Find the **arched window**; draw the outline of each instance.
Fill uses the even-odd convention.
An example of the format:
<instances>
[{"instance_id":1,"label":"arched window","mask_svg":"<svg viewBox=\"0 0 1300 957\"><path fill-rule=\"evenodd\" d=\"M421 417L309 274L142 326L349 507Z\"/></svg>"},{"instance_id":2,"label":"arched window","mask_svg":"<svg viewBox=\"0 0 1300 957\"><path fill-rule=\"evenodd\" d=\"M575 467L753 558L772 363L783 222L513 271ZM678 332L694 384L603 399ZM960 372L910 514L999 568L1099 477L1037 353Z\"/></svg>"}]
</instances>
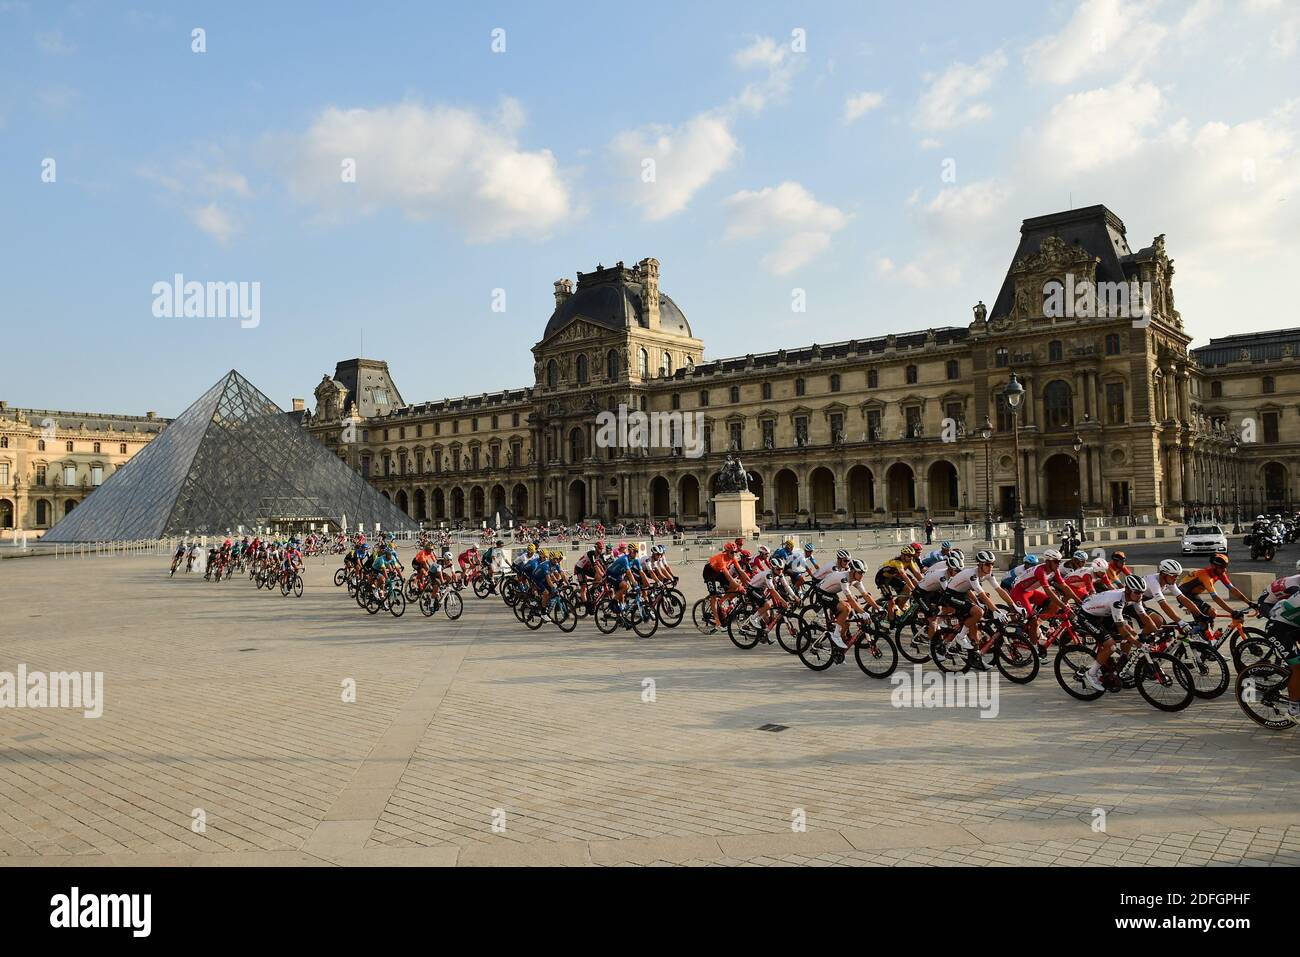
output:
<instances>
[{"instance_id":1,"label":"arched window","mask_svg":"<svg viewBox=\"0 0 1300 957\"><path fill-rule=\"evenodd\" d=\"M1049 361L1060 361L1063 357L1063 347L1060 340L1052 340L1049 344Z\"/></svg>"},{"instance_id":2,"label":"arched window","mask_svg":"<svg viewBox=\"0 0 1300 957\"><path fill-rule=\"evenodd\" d=\"M638 367L640 376L643 380L649 378L649 368L648 351L643 348L639 350L639 363Z\"/></svg>"},{"instance_id":3,"label":"arched window","mask_svg":"<svg viewBox=\"0 0 1300 957\"><path fill-rule=\"evenodd\" d=\"M955 380L959 378L960 374L960 366L958 360L953 359L946 362L946 376L948 380Z\"/></svg>"},{"instance_id":4,"label":"arched window","mask_svg":"<svg viewBox=\"0 0 1300 957\"><path fill-rule=\"evenodd\" d=\"M576 365L577 375L577 382L581 385L585 385L588 381L588 360L585 354L579 354Z\"/></svg>"},{"instance_id":5,"label":"arched window","mask_svg":"<svg viewBox=\"0 0 1300 957\"><path fill-rule=\"evenodd\" d=\"M73 452L74 448L72 441L67 441L65 444L66 452Z\"/></svg>"},{"instance_id":6,"label":"arched window","mask_svg":"<svg viewBox=\"0 0 1300 957\"><path fill-rule=\"evenodd\" d=\"M612 381L618 379L619 365L617 352L612 349L607 352L607 360L606 375L608 380Z\"/></svg>"},{"instance_id":7,"label":"arched window","mask_svg":"<svg viewBox=\"0 0 1300 957\"><path fill-rule=\"evenodd\" d=\"M558 384L558 363L553 359L547 363L547 386L552 389L556 388Z\"/></svg>"},{"instance_id":8,"label":"arched window","mask_svg":"<svg viewBox=\"0 0 1300 957\"><path fill-rule=\"evenodd\" d=\"M918 373L917 366L913 365L907 365L905 372L905 380L907 384L916 384L918 380Z\"/></svg>"},{"instance_id":9,"label":"arched window","mask_svg":"<svg viewBox=\"0 0 1300 957\"><path fill-rule=\"evenodd\" d=\"M664 352L662 357L661 366L661 372L664 377L671 376L673 371L673 365L671 356L668 352Z\"/></svg>"},{"instance_id":10,"label":"arched window","mask_svg":"<svg viewBox=\"0 0 1300 957\"><path fill-rule=\"evenodd\" d=\"M1055 380L1046 387L1043 394L1044 409L1046 420L1046 429L1051 430L1063 430L1073 425L1072 395L1069 385L1064 380Z\"/></svg>"}]
</instances>

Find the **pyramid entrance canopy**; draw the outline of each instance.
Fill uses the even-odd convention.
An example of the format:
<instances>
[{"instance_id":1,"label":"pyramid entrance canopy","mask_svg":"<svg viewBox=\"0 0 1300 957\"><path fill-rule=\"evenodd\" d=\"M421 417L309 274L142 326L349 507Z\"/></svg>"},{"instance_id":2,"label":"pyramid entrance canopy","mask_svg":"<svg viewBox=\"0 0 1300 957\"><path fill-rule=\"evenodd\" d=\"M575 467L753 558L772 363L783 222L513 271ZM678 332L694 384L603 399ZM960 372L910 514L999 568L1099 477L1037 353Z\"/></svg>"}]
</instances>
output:
<instances>
[{"instance_id":1,"label":"pyramid entrance canopy","mask_svg":"<svg viewBox=\"0 0 1300 957\"><path fill-rule=\"evenodd\" d=\"M418 525L233 369L44 536L46 542L145 540L185 534L224 534L241 526L250 531L260 526L290 526L301 529L308 524L374 528L377 522L386 531L414 531Z\"/></svg>"}]
</instances>

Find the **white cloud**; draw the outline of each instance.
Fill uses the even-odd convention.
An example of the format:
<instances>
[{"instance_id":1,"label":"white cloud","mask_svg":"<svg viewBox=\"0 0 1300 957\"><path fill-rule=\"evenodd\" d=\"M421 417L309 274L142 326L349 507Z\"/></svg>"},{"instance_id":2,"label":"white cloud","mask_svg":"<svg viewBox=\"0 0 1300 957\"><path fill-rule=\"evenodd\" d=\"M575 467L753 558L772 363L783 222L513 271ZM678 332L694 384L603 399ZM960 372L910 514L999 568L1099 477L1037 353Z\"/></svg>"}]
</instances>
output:
<instances>
[{"instance_id":1,"label":"white cloud","mask_svg":"<svg viewBox=\"0 0 1300 957\"><path fill-rule=\"evenodd\" d=\"M724 234L728 240L751 240L781 237L778 247L762 258L762 266L776 275L785 275L813 260L829 248L832 234L845 227L850 217L836 207L820 202L801 184L787 180L775 187L766 187L757 191L739 191L725 201L732 217Z\"/></svg>"},{"instance_id":2,"label":"white cloud","mask_svg":"<svg viewBox=\"0 0 1300 957\"><path fill-rule=\"evenodd\" d=\"M938 75L926 75L927 85L918 102L914 124L927 130L944 130L988 117L992 112L988 105L976 99L990 89L996 77L1007 64L1007 59L1000 50L981 58L976 64L954 63Z\"/></svg>"},{"instance_id":3,"label":"white cloud","mask_svg":"<svg viewBox=\"0 0 1300 957\"><path fill-rule=\"evenodd\" d=\"M925 213L930 225L940 233L951 234L1000 218L1005 206L1009 191L1006 186L995 180L982 180L960 187L943 188L925 207Z\"/></svg>"},{"instance_id":4,"label":"white cloud","mask_svg":"<svg viewBox=\"0 0 1300 957\"><path fill-rule=\"evenodd\" d=\"M39 34L36 37L37 47L44 53L52 55L69 55L77 51L77 46L65 38L60 30L56 30Z\"/></svg>"},{"instance_id":5,"label":"white cloud","mask_svg":"<svg viewBox=\"0 0 1300 957\"><path fill-rule=\"evenodd\" d=\"M899 265L888 257L881 257L876 260L876 272L881 278L900 282L917 289L928 289L939 286L950 286L955 284L961 279L961 270L954 262L946 261L938 254L928 253L917 259Z\"/></svg>"},{"instance_id":6,"label":"white cloud","mask_svg":"<svg viewBox=\"0 0 1300 957\"><path fill-rule=\"evenodd\" d=\"M1025 54L1026 67L1034 78L1057 84L1067 84L1092 73L1126 74L1139 69L1152 57L1167 33L1167 28L1154 19L1153 12L1156 4L1123 0L1084 0L1061 30L1030 45Z\"/></svg>"},{"instance_id":7,"label":"white cloud","mask_svg":"<svg viewBox=\"0 0 1300 957\"><path fill-rule=\"evenodd\" d=\"M734 98L728 108L739 108L755 114L761 113L770 103L783 100L788 94L796 74L803 67L803 55L795 53L788 44L779 43L772 37L758 37L748 46L733 53L733 63L742 70L763 70L766 74L761 80L747 85L738 96Z\"/></svg>"},{"instance_id":8,"label":"white cloud","mask_svg":"<svg viewBox=\"0 0 1300 957\"><path fill-rule=\"evenodd\" d=\"M525 150L515 137L523 118L519 105L507 99L496 117L488 119L466 109L409 102L387 107L322 110L307 130L290 141L289 185L294 195L330 215L369 214L393 208L416 220L446 217L458 223L470 241L489 241L518 235L541 236L570 216L571 198L552 152L544 149ZM355 160L356 182L343 182L343 161Z\"/></svg>"},{"instance_id":9,"label":"white cloud","mask_svg":"<svg viewBox=\"0 0 1300 957\"><path fill-rule=\"evenodd\" d=\"M844 110L844 123L852 123L867 113L883 105L884 96L881 92L865 91L850 95L846 98Z\"/></svg>"},{"instance_id":10,"label":"white cloud","mask_svg":"<svg viewBox=\"0 0 1300 957\"><path fill-rule=\"evenodd\" d=\"M791 51L787 46L778 44L773 37L756 37L750 45L735 52L732 57L734 63L743 70L758 67L773 69L784 63Z\"/></svg>"},{"instance_id":11,"label":"white cloud","mask_svg":"<svg viewBox=\"0 0 1300 957\"><path fill-rule=\"evenodd\" d=\"M1122 82L1111 86L1068 95L1052 108L1045 122L1033 135L1029 146L1036 164L1066 176L1120 163L1131 159L1159 117L1163 104L1161 93L1151 82Z\"/></svg>"},{"instance_id":12,"label":"white cloud","mask_svg":"<svg viewBox=\"0 0 1300 957\"><path fill-rule=\"evenodd\" d=\"M943 145L940 139L931 137L927 137L920 140L919 144L919 148L926 150L936 149L941 147Z\"/></svg>"},{"instance_id":13,"label":"white cloud","mask_svg":"<svg viewBox=\"0 0 1300 957\"><path fill-rule=\"evenodd\" d=\"M621 132L612 143L612 149L629 177L634 176L637 186L634 200L650 221L664 219L684 209L695 194L717 175L730 166L740 149L726 118L716 114L707 113L696 116L677 129L663 124ZM644 181L642 174L647 160L653 160L654 181Z\"/></svg>"},{"instance_id":14,"label":"white cloud","mask_svg":"<svg viewBox=\"0 0 1300 957\"><path fill-rule=\"evenodd\" d=\"M211 203L205 206L196 208L190 211L191 219L198 228L221 244L226 245L239 229L230 213L215 203Z\"/></svg>"}]
</instances>

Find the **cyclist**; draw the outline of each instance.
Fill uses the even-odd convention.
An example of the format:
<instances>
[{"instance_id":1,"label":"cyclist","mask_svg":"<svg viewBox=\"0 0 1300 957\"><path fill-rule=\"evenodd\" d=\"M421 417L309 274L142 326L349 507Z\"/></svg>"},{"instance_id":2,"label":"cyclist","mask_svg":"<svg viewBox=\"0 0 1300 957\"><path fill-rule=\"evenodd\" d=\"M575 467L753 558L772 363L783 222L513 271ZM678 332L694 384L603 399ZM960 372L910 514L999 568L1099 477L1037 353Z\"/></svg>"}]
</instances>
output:
<instances>
[{"instance_id":1,"label":"cyclist","mask_svg":"<svg viewBox=\"0 0 1300 957\"><path fill-rule=\"evenodd\" d=\"M867 567L862 561L851 559L842 564L838 561L814 586L814 594L823 609L833 613L833 621L830 636L832 642L841 652L849 647L842 636L847 632L847 625L850 614L860 616L864 614L867 604L878 611L879 606L860 584Z\"/></svg>"},{"instance_id":2,"label":"cyclist","mask_svg":"<svg viewBox=\"0 0 1300 957\"><path fill-rule=\"evenodd\" d=\"M1211 619L1215 614L1205 598L1211 598L1229 617L1234 614L1233 609L1216 593L1216 584L1222 582L1225 586L1230 596L1249 605L1252 601L1233 585L1227 574L1229 563L1228 555L1216 553L1205 568L1185 572L1179 577L1178 590L1195 604L1202 614Z\"/></svg>"},{"instance_id":3,"label":"cyclist","mask_svg":"<svg viewBox=\"0 0 1300 957\"><path fill-rule=\"evenodd\" d=\"M1026 617L1029 637L1036 647L1039 639L1039 614L1065 607L1074 595L1060 571L1061 553L1055 549L1044 549L1040 561L1015 580L1010 591L1014 606L1022 610Z\"/></svg>"},{"instance_id":4,"label":"cyclist","mask_svg":"<svg viewBox=\"0 0 1300 957\"><path fill-rule=\"evenodd\" d=\"M1288 714L1294 718L1300 718L1300 646L1296 643L1300 635L1300 592L1292 592L1271 605L1266 632L1276 645L1290 671L1288 682Z\"/></svg>"},{"instance_id":5,"label":"cyclist","mask_svg":"<svg viewBox=\"0 0 1300 957\"><path fill-rule=\"evenodd\" d=\"M815 570L812 576L814 587L820 587L821 583L829 575L836 572L844 572L848 571L851 554L846 549L839 549L836 554L836 561L833 565L829 565Z\"/></svg>"},{"instance_id":6,"label":"cyclist","mask_svg":"<svg viewBox=\"0 0 1300 957\"><path fill-rule=\"evenodd\" d=\"M412 566L416 576L417 583L422 589L427 586L436 594L436 584L432 582L432 577L431 573L436 564L436 555L427 539L423 539L419 548L412 559Z\"/></svg>"},{"instance_id":7,"label":"cyclist","mask_svg":"<svg viewBox=\"0 0 1300 957\"><path fill-rule=\"evenodd\" d=\"M920 576L920 569L916 562L912 547L909 543L903 547L897 557L882 564L874 576L874 583L881 596L887 600L887 616L891 622L895 616L897 607L896 597L909 595Z\"/></svg>"},{"instance_id":8,"label":"cyclist","mask_svg":"<svg viewBox=\"0 0 1300 957\"><path fill-rule=\"evenodd\" d=\"M468 582L471 577L471 569L476 569L479 564L479 552L477 544L471 543L467 549L458 556L457 561L459 568L462 581Z\"/></svg>"},{"instance_id":9,"label":"cyclist","mask_svg":"<svg viewBox=\"0 0 1300 957\"><path fill-rule=\"evenodd\" d=\"M1174 559L1167 559L1160 562L1155 572L1145 576L1144 602L1156 600L1166 621L1171 624L1178 622L1179 617L1167 599L1172 597L1189 610L1193 618L1199 619L1212 618L1211 614L1202 611L1195 602L1181 591L1176 584L1183 571L1182 565Z\"/></svg>"},{"instance_id":10,"label":"cyclist","mask_svg":"<svg viewBox=\"0 0 1300 957\"><path fill-rule=\"evenodd\" d=\"M1015 582L1031 570L1038 564L1039 560L1038 556L1033 554L1029 554L1024 557L1023 562L1013 568L1001 579L1000 584L1003 589L1011 589Z\"/></svg>"},{"instance_id":11,"label":"cyclist","mask_svg":"<svg viewBox=\"0 0 1300 957\"><path fill-rule=\"evenodd\" d=\"M943 604L953 609L955 615L962 623L952 644L966 651L971 665L978 670L988 670L975 644L971 642L971 635L978 636L979 625L986 611L1003 623L1008 617L990 598L989 592L994 592L1009 605L1013 604L1011 597L993 578L995 556L991 551L981 550L976 553L974 567L963 570L959 560L951 555L946 561L951 574L944 583Z\"/></svg>"},{"instance_id":12,"label":"cyclist","mask_svg":"<svg viewBox=\"0 0 1300 957\"><path fill-rule=\"evenodd\" d=\"M652 547L650 558L644 565L650 577L670 587L676 584L676 579L666 558L666 546L658 544Z\"/></svg>"},{"instance_id":13,"label":"cyclist","mask_svg":"<svg viewBox=\"0 0 1300 957\"><path fill-rule=\"evenodd\" d=\"M628 589L638 578L642 585L648 587L649 582L638 558L639 545L632 543L627 546L625 553L620 555L609 564L606 571L609 580L615 584L615 599L621 608L625 608L625 602Z\"/></svg>"},{"instance_id":14,"label":"cyclist","mask_svg":"<svg viewBox=\"0 0 1300 957\"><path fill-rule=\"evenodd\" d=\"M941 561L946 561L952 549L952 543L944 539L938 549L932 551L922 559L920 563L923 568L928 568Z\"/></svg>"},{"instance_id":15,"label":"cyclist","mask_svg":"<svg viewBox=\"0 0 1300 957\"><path fill-rule=\"evenodd\" d=\"M1105 571L1105 583L1108 588L1114 588L1125 578L1133 573L1126 563L1126 553L1121 550L1115 550L1111 555Z\"/></svg>"},{"instance_id":16,"label":"cyclist","mask_svg":"<svg viewBox=\"0 0 1300 957\"><path fill-rule=\"evenodd\" d=\"M1086 624L1102 639L1096 660L1084 675L1089 686L1098 692L1107 690L1101 679L1101 670L1108 663L1116 648L1116 638L1127 652L1136 646L1136 631L1132 621L1138 621L1144 631L1150 631L1151 622L1144 606L1149 585L1143 577L1131 574L1123 579L1120 588L1095 593L1084 600L1081 610Z\"/></svg>"},{"instance_id":17,"label":"cyclist","mask_svg":"<svg viewBox=\"0 0 1300 957\"><path fill-rule=\"evenodd\" d=\"M778 548L772 552L772 558L780 558L783 562L787 561L795 550L795 542L793 538L786 538Z\"/></svg>"},{"instance_id":18,"label":"cyclist","mask_svg":"<svg viewBox=\"0 0 1300 957\"><path fill-rule=\"evenodd\" d=\"M722 596L738 593L743 585L748 585L749 577L739 566L736 556L737 549L734 542L727 542L719 553L711 557L705 565L702 573L704 582L710 597L710 605L713 622L720 622L719 606Z\"/></svg>"}]
</instances>

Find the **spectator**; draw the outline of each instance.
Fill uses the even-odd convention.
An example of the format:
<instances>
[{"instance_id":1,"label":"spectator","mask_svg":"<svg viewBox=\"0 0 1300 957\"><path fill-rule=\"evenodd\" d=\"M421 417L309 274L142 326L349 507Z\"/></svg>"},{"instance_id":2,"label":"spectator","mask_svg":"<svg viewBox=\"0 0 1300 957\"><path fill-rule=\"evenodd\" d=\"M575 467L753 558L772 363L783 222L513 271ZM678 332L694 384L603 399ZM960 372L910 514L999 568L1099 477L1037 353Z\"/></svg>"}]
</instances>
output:
<instances>
[{"instance_id":1,"label":"spectator","mask_svg":"<svg viewBox=\"0 0 1300 957\"><path fill-rule=\"evenodd\" d=\"M932 518L927 518L925 526L926 540L926 544L932 544L933 536L935 528L935 525Z\"/></svg>"}]
</instances>

